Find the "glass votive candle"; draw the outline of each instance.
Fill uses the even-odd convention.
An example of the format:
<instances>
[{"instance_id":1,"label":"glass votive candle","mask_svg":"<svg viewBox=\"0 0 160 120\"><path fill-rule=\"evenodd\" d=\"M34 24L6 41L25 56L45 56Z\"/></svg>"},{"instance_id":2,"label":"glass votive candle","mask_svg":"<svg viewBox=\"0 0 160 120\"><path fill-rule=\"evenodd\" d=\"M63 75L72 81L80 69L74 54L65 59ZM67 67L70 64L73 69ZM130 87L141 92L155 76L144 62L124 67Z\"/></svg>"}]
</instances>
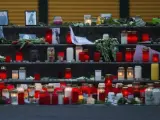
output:
<instances>
[{"instance_id":1,"label":"glass votive candle","mask_svg":"<svg viewBox=\"0 0 160 120\"><path fill-rule=\"evenodd\" d=\"M84 52L80 52L79 55L79 59L81 62L85 62L84 55L86 54Z\"/></svg>"},{"instance_id":2,"label":"glass votive candle","mask_svg":"<svg viewBox=\"0 0 160 120\"><path fill-rule=\"evenodd\" d=\"M11 56L6 56L5 58L5 62L11 62Z\"/></svg>"},{"instance_id":3,"label":"glass votive candle","mask_svg":"<svg viewBox=\"0 0 160 120\"><path fill-rule=\"evenodd\" d=\"M150 39L149 34L148 33L144 33L143 35L142 33L142 40L143 42L151 40Z\"/></svg>"},{"instance_id":4,"label":"glass votive candle","mask_svg":"<svg viewBox=\"0 0 160 120\"><path fill-rule=\"evenodd\" d=\"M159 54L155 53L153 54L152 55L152 62L159 62Z\"/></svg>"},{"instance_id":5,"label":"glass votive candle","mask_svg":"<svg viewBox=\"0 0 160 120\"><path fill-rule=\"evenodd\" d=\"M12 79L18 80L17 79L19 78L19 74L18 70L12 70Z\"/></svg>"},{"instance_id":6,"label":"glass votive candle","mask_svg":"<svg viewBox=\"0 0 160 120\"><path fill-rule=\"evenodd\" d=\"M63 61L64 59L64 52L58 52L58 59L59 61Z\"/></svg>"},{"instance_id":7,"label":"glass votive candle","mask_svg":"<svg viewBox=\"0 0 160 120\"><path fill-rule=\"evenodd\" d=\"M142 53L142 61L145 62L149 62L149 48L148 47L144 47Z\"/></svg>"},{"instance_id":8,"label":"glass votive candle","mask_svg":"<svg viewBox=\"0 0 160 120\"><path fill-rule=\"evenodd\" d=\"M34 76L34 80L40 80L40 74L39 73L35 73Z\"/></svg>"},{"instance_id":9,"label":"glass votive candle","mask_svg":"<svg viewBox=\"0 0 160 120\"><path fill-rule=\"evenodd\" d=\"M117 52L116 55L116 62L122 62L122 57L123 59L122 55L122 52Z\"/></svg>"},{"instance_id":10,"label":"glass votive candle","mask_svg":"<svg viewBox=\"0 0 160 120\"><path fill-rule=\"evenodd\" d=\"M65 71L65 79L71 79L72 77L71 68L66 68Z\"/></svg>"},{"instance_id":11,"label":"glass votive candle","mask_svg":"<svg viewBox=\"0 0 160 120\"><path fill-rule=\"evenodd\" d=\"M7 78L7 72L6 67L2 66L0 70L0 79L4 80L5 79Z\"/></svg>"},{"instance_id":12,"label":"glass votive candle","mask_svg":"<svg viewBox=\"0 0 160 120\"><path fill-rule=\"evenodd\" d=\"M133 61L133 57L132 50L130 48L126 48L125 57L125 61L128 62L132 62Z\"/></svg>"},{"instance_id":13,"label":"glass votive candle","mask_svg":"<svg viewBox=\"0 0 160 120\"><path fill-rule=\"evenodd\" d=\"M127 80L133 80L134 78L134 72L133 67L128 67L127 70Z\"/></svg>"},{"instance_id":14,"label":"glass votive candle","mask_svg":"<svg viewBox=\"0 0 160 120\"><path fill-rule=\"evenodd\" d=\"M21 52L16 52L16 62L19 62L23 61L23 53Z\"/></svg>"},{"instance_id":15,"label":"glass votive candle","mask_svg":"<svg viewBox=\"0 0 160 120\"><path fill-rule=\"evenodd\" d=\"M124 97L128 97L129 92L128 91L128 87L123 87L122 89L122 93Z\"/></svg>"},{"instance_id":16,"label":"glass votive candle","mask_svg":"<svg viewBox=\"0 0 160 120\"><path fill-rule=\"evenodd\" d=\"M95 62L99 62L100 60L100 52L94 52L94 60Z\"/></svg>"},{"instance_id":17,"label":"glass votive candle","mask_svg":"<svg viewBox=\"0 0 160 120\"><path fill-rule=\"evenodd\" d=\"M66 43L68 44L72 44L71 35L71 33L69 31L66 36Z\"/></svg>"}]
</instances>

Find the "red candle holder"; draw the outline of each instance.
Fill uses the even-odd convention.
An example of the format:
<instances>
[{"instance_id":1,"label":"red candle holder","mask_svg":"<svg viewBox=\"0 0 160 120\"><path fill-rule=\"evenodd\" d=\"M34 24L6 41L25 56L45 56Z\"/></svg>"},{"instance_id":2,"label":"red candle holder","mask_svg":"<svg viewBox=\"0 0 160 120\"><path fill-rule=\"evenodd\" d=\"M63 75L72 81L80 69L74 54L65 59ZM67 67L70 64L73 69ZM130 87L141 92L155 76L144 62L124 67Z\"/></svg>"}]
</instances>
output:
<instances>
[{"instance_id":1,"label":"red candle holder","mask_svg":"<svg viewBox=\"0 0 160 120\"><path fill-rule=\"evenodd\" d=\"M116 55L116 62L122 62L123 57L122 56L122 52L117 52Z\"/></svg>"},{"instance_id":2,"label":"red candle holder","mask_svg":"<svg viewBox=\"0 0 160 120\"><path fill-rule=\"evenodd\" d=\"M155 53L153 54L152 55L152 62L159 62L159 54Z\"/></svg>"},{"instance_id":3,"label":"red candle holder","mask_svg":"<svg viewBox=\"0 0 160 120\"><path fill-rule=\"evenodd\" d=\"M66 36L66 41L68 44L72 44L71 35L69 31Z\"/></svg>"},{"instance_id":4,"label":"red candle holder","mask_svg":"<svg viewBox=\"0 0 160 120\"><path fill-rule=\"evenodd\" d=\"M64 52L58 52L58 59L59 61L63 61L64 59Z\"/></svg>"},{"instance_id":5,"label":"red candle holder","mask_svg":"<svg viewBox=\"0 0 160 120\"><path fill-rule=\"evenodd\" d=\"M10 56L6 56L5 58L5 62L9 62L8 63L11 61L11 57Z\"/></svg>"},{"instance_id":6,"label":"red candle holder","mask_svg":"<svg viewBox=\"0 0 160 120\"><path fill-rule=\"evenodd\" d=\"M131 49L130 48L126 48L125 57L125 61L128 62L133 62L133 54Z\"/></svg>"},{"instance_id":7,"label":"red candle holder","mask_svg":"<svg viewBox=\"0 0 160 120\"><path fill-rule=\"evenodd\" d=\"M25 104L24 101L24 92L20 92L19 94L18 92L18 104L21 105Z\"/></svg>"},{"instance_id":8,"label":"red candle holder","mask_svg":"<svg viewBox=\"0 0 160 120\"><path fill-rule=\"evenodd\" d=\"M66 68L65 73L65 79L71 79L72 77L71 68Z\"/></svg>"},{"instance_id":9,"label":"red candle holder","mask_svg":"<svg viewBox=\"0 0 160 120\"><path fill-rule=\"evenodd\" d=\"M138 40L138 36L136 31L128 31L127 42L129 44L136 44Z\"/></svg>"},{"instance_id":10,"label":"red candle holder","mask_svg":"<svg viewBox=\"0 0 160 120\"><path fill-rule=\"evenodd\" d=\"M40 92L39 97L39 104L42 105L50 105L50 96L48 92Z\"/></svg>"},{"instance_id":11,"label":"red candle holder","mask_svg":"<svg viewBox=\"0 0 160 120\"><path fill-rule=\"evenodd\" d=\"M21 52L16 52L16 62L19 62L23 61L23 53Z\"/></svg>"},{"instance_id":12,"label":"red candle holder","mask_svg":"<svg viewBox=\"0 0 160 120\"><path fill-rule=\"evenodd\" d=\"M34 76L34 80L40 80L40 74L39 73L35 73Z\"/></svg>"},{"instance_id":13,"label":"red candle holder","mask_svg":"<svg viewBox=\"0 0 160 120\"><path fill-rule=\"evenodd\" d=\"M142 40L143 42L147 41L151 41L150 40L149 34L145 33L143 34L142 35Z\"/></svg>"},{"instance_id":14,"label":"red candle holder","mask_svg":"<svg viewBox=\"0 0 160 120\"><path fill-rule=\"evenodd\" d=\"M64 97L63 100L64 105L68 105L69 103L69 97Z\"/></svg>"},{"instance_id":15,"label":"red candle holder","mask_svg":"<svg viewBox=\"0 0 160 120\"><path fill-rule=\"evenodd\" d=\"M145 62L149 62L149 48L145 47L144 49L143 47L142 57L142 61Z\"/></svg>"},{"instance_id":16,"label":"red candle holder","mask_svg":"<svg viewBox=\"0 0 160 120\"><path fill-rule=\"evenodd\" d=\"M95 62L99 62L100 60L100 52L94 52L94 60Z\"/></svg>"},{"instance_id":17,"label":"red candle holder","mask_svg":"<svg viewBox=\"0 0 160 120\"><path fill-rule=\"evenodd\" d=\"M38 99L39 97L40 91L36 90L35 93L35 98Z\"/></svg>"},{"instance_id":18,"label":"red candle holder","mask_svg":"<svg viewBox=\"0 0 160 120\"><path fill-rule=\"evenodd\" d=\"M7 72L6 67L2 66L0 70L0 79L5 80L3 79L7 79Z\"/></svg>"},{"instance_id":19,"label":"red candle holder","mask_svg":"<svg viewBox=\"0 0 160 120\"><path fill-rule=\"evenodd\" d=\"M79 59L81 62L85 62L85 58L84 57L85 53L84 52L80 52L79 55Z\"/></svg>"},{"instance_id":20,"label":"red candle holder","mask_svg":"<svg viewBox=\"0 0 160 120\"><path fill-rule=\"evenodd\" d=\"M112 76L111 74L106 74L105 79L105 87L107 88L111 88L112 86L112 79L113 81Z\"/></svg>"},{"instance_id":21,"label":"red candle holder","mask_svg":"<svg viewBox=\"0 0 160 120\"><path fill-rule=\"evenodd\" d=\"M127 87L123 87L122 89L122 93L124 97L128 97L129 92L128 92L127 88L128 89Z\"/></svg>"},{"instance_id":22,"label":"red candle holder","mask_svg":"<svg viewBox=\"0 0 160 120\"><path fill-rule=\"evenodd\" d=\"M106 96L105 92L100 92L99 95L99 100L104 102L106 97Z\"/></svg>"},{"instance_id":23,"label":"red candle holder","mask_svg":"<svg viewBox=\"0 0 160 120\"><path fill-rule=\"evenodd\" d=\"M49 43L50 44L52 44L52 30L50 29L46 32L45 37L45 41Z\"/></svg>"},{"instance_id":24,"label":"red candle holder","mask_svg":"<svg viewBox=\"0 0 160 120\"><path fill-rule=\"evenodd\" d=\"M52 104L54 105L58 105L58 95L57 94L53 94L52 97Z\"/></svg>"},{"instance_id":25,"label":"red candle holder","mask_svg":"<svg viewBox=\"0 0 160 120\"><path fill-rule=\"evenodd\" d=\"M77 104L79 99L79 89L77 88L72 88L72 96L71 103L73 104Z\"/></svg>"},{"instance_id":26,"label":"red candle holder","mask_svg":"<svg viewBox=\"0 0 160 120\"><path fill-rule=\"evenodd\" d=\"M85 61L89 61L90 59L89 52L88 54L88 49L84 49L83 51L85 55L84 54L84 59Z\"/></svg>"}]
</instances>

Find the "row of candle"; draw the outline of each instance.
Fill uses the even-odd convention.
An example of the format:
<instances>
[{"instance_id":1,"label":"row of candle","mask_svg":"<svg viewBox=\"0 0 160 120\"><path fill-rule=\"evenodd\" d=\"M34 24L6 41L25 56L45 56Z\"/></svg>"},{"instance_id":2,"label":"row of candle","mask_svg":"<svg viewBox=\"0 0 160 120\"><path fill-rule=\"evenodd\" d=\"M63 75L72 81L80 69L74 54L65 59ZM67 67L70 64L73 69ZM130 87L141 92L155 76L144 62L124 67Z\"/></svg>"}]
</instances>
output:
<instances>
[{"instance_id":1,"label":"row of candle","mask_svg":"<svg viewBox=\"0 0 160 120\"><path fill-rule=\"evenodd\" d=\"M44 86L40 85L42 84L38 84L26 86L20 86L16 88L15 87L11 85L5 86L5 85L1 83L0 86L0 90L1 94L0 95L6 99L10 99L11 100L11 104L15 105L19 104L32 103L37 103L37 102L41 105L53 105L72 104L76 104L82 101L83 100L87 101L87 104L95 104L95 100L101 101L104 102L106 101L106 98L111 102L115 100L116 98L117 102L120 98L124 97L130 99L136 97L141 98L142 102L142 103L146 103L147 105L154 104L160 104L160 99L159 101L160 93L160 84L158 83L154 84L150 84L143 86L136 83L132 85L130 84L126 86L124 86L121 84L112 85L111 87L106 86L104 83L100 83L97 88L92 85L85 84L79 88L80 87L67 85L63 83L60 85L55 87L55 85L51 84ZM154 99L150 99L153 98L154 96Z\"/></svg>"},{"instance_id":2,"label":"row of candle","mask_svg":"<svg viewBox=\"0 0 160 120\"><path fill-rule=\"evenodd\" d=\"M137 44L139 38L137 32L138 31L122 31L121 34L121 44ZM148 33L143 33L141 38L142 42L150 41L150 37Z\"/></svg>"},{"instance_id":3,"label":"row of candle","mask_svg":"<svg viewBox=\"0 0 160 120\"><path fill-rule=\"evenodd\" d=\"M134 52L135 54L135 50L136 49L126 48L125 55L125 61L128 62L133 62ZM145 47L144 49L143 47L142 56L142 62L149 62L150 61L150 57L149 48ZM123 60L123 56L122 52L117 52L116 55L116 62L122 62ZM151 57L152 57L152 62L159 62L159 54L157 53L153 53Z\"/></svg>"}]
</instances>

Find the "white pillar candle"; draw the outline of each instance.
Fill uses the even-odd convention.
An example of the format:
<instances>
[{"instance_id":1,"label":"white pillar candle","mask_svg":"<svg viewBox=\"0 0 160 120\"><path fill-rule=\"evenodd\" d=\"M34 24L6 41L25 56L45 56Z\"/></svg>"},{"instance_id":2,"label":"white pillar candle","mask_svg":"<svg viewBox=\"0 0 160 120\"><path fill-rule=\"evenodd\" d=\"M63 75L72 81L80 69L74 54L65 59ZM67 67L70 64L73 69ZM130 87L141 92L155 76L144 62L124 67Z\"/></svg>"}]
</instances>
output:
<instances>
[{"instance_id":1,"label":"white pillar candle","mask_svg":"<svg viewBox=\"0 0 160 120\"><path fill-rule=\"evenodd\" d=\"M58 96L58 104L61 105L63 104L63 100L64 96L62 93L59 93Z\"/></svg>"},{"instance_id":2,"label":"white pillar candle","mask_svg":"<svg viewBox=\"0 0 160 120\"><path fill-rule=\"evenodd\" d=\"M76 61L79 61L79 53L83 51L83 47L81 46L76 46L75 50L76 56Z\"/></svg>"},{"instance_id":3,"label":"white pillar candle","mask_svg":"<svg viewBox=\"0 0 160 120\"><path fill-rule=\"evenodd\" d=\"M127 32L126 31L122 31L121 36L121 44L127 44Z\"/></svg>"},{"instance_id":4,"label":"white pillar candle","mask_svg":"<svg viewBox=\"0 0 160 120\"><path fill-rule=\"evenodd\" d=\"M74 51L72 47L70 47L66 49L66 58L67 62L71 62L74 58Z\"/></svg>"},{"instance_id":5,"label":"white pillar candle","mask_svg":"<svg viewBox=\"0 0 160 120\"><path fill-rule=\"evenodd\" d=\"M102 76L101 70L95 70L95 79L96 81L100 81L101 80L101 76Z\"/></svg>"},{"instance_id":6,"label":"white pillar candle","mask_svg":"<svg viewBox=\"0 0 160 120\"><path fill-rule=\"evenodd\" d=\"M64 96L69 98L69 100L71 100L72 90L72 88L70 87L66 87L64 91Z\"/></svg>"},{"instance_id":7,"label":"white pillar candle","mask_svg":"<svg viewBox=\"0 0 160 120\"><path fill-rule=\"evenodd\" d=\"M134 70L135 74L135 79L141 79L142 77L142 67L140 66L135 66Z\"/></svg>"}]
</instances>

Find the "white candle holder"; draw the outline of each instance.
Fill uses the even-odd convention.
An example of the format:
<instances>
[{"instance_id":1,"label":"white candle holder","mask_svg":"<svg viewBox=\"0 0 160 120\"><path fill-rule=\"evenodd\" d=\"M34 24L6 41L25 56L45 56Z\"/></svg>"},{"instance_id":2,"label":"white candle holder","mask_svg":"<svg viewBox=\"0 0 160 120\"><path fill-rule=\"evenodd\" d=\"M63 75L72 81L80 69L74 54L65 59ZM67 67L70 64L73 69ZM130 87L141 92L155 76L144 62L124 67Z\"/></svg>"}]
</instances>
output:
<instances>
[{"instance_id":1,"label":"white candle holder","mask_svg":"<svg viewBox=\"0 0 160 120\"><path fill-rule=\"evenodd\" d=\"M12 92L11 90L11 104L14 105L18 105L18 91L17 90L13 90Z\"/></svg>"},{"instance_id":2,"label":"white candle holder","mask_svg":"<svg viewBox=\"0 0 160 120\"><path fill-rule=\"evenodd\" d=\"M19 70L12 70L12 79L18 80L17 79L19 78L18 71Z\"/></svg>"},{"instance_id":3,"label":"white candle holder","mask_svg":"<svg viewBox=\"0 0 160 120\"><path fill-rule=\"evenodd\" d=\"M124 80L125 78L125 71L124 67L119 67L118 70L118 80Z\"/></svg>"},{"instance_id":4,"label":"white candle holder","mask_svg":"<svg viewBox=\"0 0 160 120\"><path fill-rule=\"evenodd\" d=\"M127 70L127 80L133 80L134 78L134 72L133 67L128 67Z\"/></svg>"}]
</instances>

